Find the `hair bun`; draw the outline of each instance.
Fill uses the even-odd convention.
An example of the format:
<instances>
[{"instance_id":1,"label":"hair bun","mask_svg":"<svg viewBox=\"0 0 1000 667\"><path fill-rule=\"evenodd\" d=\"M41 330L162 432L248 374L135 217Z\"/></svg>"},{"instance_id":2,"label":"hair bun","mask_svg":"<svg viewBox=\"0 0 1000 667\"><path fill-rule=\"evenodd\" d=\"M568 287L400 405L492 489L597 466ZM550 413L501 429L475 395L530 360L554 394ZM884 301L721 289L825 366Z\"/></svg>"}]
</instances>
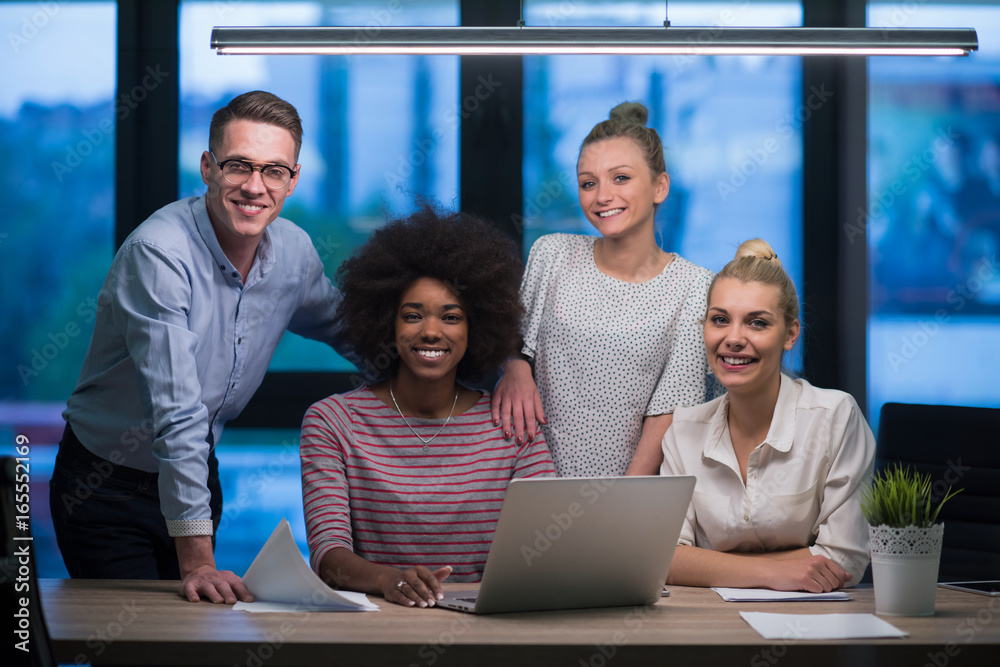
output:
<instances>
[{"instance_id":1,"label":"hair bun","mask_svg":"<svg viewBox=\"0 0 1000 667\"><path fill-rule=\"evenodd\" d=\"M762 260L776 262L780 267L781 263L776 254L769 243L759 238L744 241L739 247L734 258L739 259L747 257L753 257Z\"/></svg>"},{"instance_id":2,"label":"hair bun","mask_svg":"<svg viewBox=\"0 0 1000 667\"><path fill-rule=\"evenodd\" d=\"M624 102L614 107L610 112L609 119L615 121L638 125L645 127L649 116L647 108L642 104L638 102Z\"/></svg>"}]
</instances>

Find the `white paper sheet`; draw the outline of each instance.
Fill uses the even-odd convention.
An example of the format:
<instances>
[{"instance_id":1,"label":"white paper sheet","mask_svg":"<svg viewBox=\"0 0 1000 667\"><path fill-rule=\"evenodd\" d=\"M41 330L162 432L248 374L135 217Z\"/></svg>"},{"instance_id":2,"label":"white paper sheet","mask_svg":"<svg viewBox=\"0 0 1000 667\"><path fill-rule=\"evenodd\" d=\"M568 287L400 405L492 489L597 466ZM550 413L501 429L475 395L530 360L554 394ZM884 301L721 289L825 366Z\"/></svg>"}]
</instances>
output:
<instances>
[{"instance_id":1,"label":"white paper sheet","mask_svg":"<svg viewBox=\"0 0 1000 667\"><path fill-rule=\"evenodd\" d=\"M792 591L777 591L769 589L752 589L717 587L711 589L718 593L723 600L729 602L756 602L779 601L814 601L847 600L853 599L844 591L834 591L826 593L815 593Z\"/></svg>"},{"instance_id":2,"label":"white paper sheet","mask_svg":"<svg viewBox=\"0 0 1000 667\"><path fill-rule=\"evenodd\" d=\"M740 612L741 617L765 639L800 640L818 640L864 638L894 638L907 637L906 633L873 614L867 613L843 614L780 614L761 612L745 612Z\"/></svg>"},{"instance_id":3,"label":"white paper sheet","mask_svg":"<svg viewBox=\"0 0 1000 667\"><path fill-rule=\"evenodd\" d=\"M301 555L292 536L289 523L283 517L241 580L255 597L254 603L237 602L233 609L254 612L351 611L378 611L378 607L371 603L363 593L335 591L324 583L310 568Z\"/></svg>"}]
</instances>

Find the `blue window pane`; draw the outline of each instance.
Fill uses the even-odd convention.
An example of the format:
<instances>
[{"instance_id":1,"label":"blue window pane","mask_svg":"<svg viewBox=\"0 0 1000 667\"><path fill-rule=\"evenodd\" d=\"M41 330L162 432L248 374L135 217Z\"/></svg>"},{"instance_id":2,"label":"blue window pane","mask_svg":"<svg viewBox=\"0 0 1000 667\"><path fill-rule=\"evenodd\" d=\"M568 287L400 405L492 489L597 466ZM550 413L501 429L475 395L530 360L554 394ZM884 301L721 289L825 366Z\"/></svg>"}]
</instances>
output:
<instances>
[{"instance_id":1,"label":"blue window pane","mask_svg":"<svg viewBox=\"0 0 1000 667\"><path fill-rule=\"evenodd\" d=\"M867 210L858 211L851 233L867 241L871 258L871 303L868 324L869 413L874 423L884 402L1000 406L995 379L1000 366L988 353L989 343L1000 338L1000 98L995 84L1000 72L1000 7L942 4L869 3L868 24L874 27L976 27L981 49L967 58L874 58L869 60L869 202Z\"/></svg>"},{"instance_id":2,"label":"blue window pane","mask_svg":"<svg viewBox=\"0 0 1000 667\"><path fill-rule=\"evenodd\" d=\"M92 331L96 310L96 299L114 252L114 219L115 73L116 8L114 2L80 3L0 2L0 23L4 28L4 52L0 74L0 153L5 157L0 192L6 210L0 233L0 345L7 362L0 367L0 401L64 401L73 390Z\"/></svg>"},{"instance_id":3,"label":"blue window pane","mask_svg":"<svg viewBox=\"0 0 1000 667\"><path fill-rule=\"evenodd\" d=\"M576 163L582 138L618 103L629 99L643 102L650 110L649 125L657 129L663 141L671 192L656 216L657 239L662 247L716 272L732 258L740 242L758 236L771 242L796 284L801 284L801 236L802 124L829 99L817 90L809 105L801 105L801 60L795 57L627 56L538 56L525 58L524 181L524 220L524 256L538 236L554 232L596 234L580 211L576 185ZM664 3L568 3L526 1L525 18L527 25L662 25ZM669 4L673 25L707 26L734 25L801 25L801 7L795 2L746 5L692 2Z\"/></svg>"},{"instance_id":4,"label":"blue window pane","mask_svg":"<svg viewBox=\"0 0 1000 667\"><path fill-rule=\"evenodd\" d=\"M4 53L0 61L0 153L3 157L0 195L7 208L0 229L0 343L5 362L0 369L0 441L8 444L5 454L12 455L16 437L29 444L31 525L37 572L40 577L67 576L56 546L48 502L48 482L63 424L60 413L75 385L93 329L99 292L114 253L114 167L116 122L121 111L116 100L116 2L1 2L0 9Z\"/></svg>"},{"instance_id":5,"label":"blue window pane","mask_svg":"<svg viewBox=\"0 0 1000 667\"><path fill-rule=\"evenodd\" d=\"M293 103L302 117L304 132L300 161L303 169L295 192L281 213L309 232L330 276L388 215L406 215L421 199L449 206L458 205L458 57L437 56L220 56L207 47L213 26L356 25L373 30L390 25L457 25L459 18L457 0L387 4L382 0L360 0L356 2L181 2L180 19L181 97L180 142L181 196L199 195L205 191L199 173L199 157L207 148L210 115L237 94L256 89L268 90ZM352 366L325 345L286 333L272 360L270 370L352 370Z\"/></svg>"}]
</instances>

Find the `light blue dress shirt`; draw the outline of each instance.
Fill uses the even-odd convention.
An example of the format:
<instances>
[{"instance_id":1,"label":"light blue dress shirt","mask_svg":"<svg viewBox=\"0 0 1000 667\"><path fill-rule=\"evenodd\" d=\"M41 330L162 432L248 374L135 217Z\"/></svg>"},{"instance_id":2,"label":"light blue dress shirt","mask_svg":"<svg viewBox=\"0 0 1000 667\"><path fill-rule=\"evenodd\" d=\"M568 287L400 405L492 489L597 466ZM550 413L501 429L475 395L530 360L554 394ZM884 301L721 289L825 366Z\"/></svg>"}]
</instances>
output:
<instances>
[{"instance_id":1,"label":"light blue dress shirt","mask_svg":"<svg viewBox=\"0 0 1000 667\"><path fill-rule=\"evenodd\" d=\"M225 422L241 413L263 379L272 355L285 330L344 349L335 315L341 296L331 283L307 233L280 216L267 227L245 283L221 249L208 216L203 197L182 199L157 211L127 238L115 257L99 297L95 329L76 387L63 414L84 447L112 463L158 474L161 509L171 536L212 535L207 461L210 448L219 441Z\"/></svg>"}]
</instances>

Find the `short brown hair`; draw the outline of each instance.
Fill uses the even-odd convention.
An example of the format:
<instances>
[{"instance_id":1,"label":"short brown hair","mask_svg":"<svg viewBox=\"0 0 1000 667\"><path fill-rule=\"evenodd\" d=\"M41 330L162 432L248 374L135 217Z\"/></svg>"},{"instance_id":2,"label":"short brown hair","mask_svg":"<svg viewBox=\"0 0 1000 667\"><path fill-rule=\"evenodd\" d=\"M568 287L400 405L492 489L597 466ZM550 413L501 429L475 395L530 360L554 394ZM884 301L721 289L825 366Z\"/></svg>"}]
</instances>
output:
<instances>
[{"instance_id":1,"label":"short brown hair","mask_svg":"<svg viewBox=\"0 0 1000 667\"><path fill-rule=\"evenodd\" d=\"M301 120L294 106L269 92L261 91L252 91L237 96L226 105L215 112L210 125L209 150L216 151L222 143L225 129L229 122L236 120L247 120L270 125L285 129L292 135L295 148L295 162L297 163L301 145L302 133Z\"/></svg>"}]
</instances>

